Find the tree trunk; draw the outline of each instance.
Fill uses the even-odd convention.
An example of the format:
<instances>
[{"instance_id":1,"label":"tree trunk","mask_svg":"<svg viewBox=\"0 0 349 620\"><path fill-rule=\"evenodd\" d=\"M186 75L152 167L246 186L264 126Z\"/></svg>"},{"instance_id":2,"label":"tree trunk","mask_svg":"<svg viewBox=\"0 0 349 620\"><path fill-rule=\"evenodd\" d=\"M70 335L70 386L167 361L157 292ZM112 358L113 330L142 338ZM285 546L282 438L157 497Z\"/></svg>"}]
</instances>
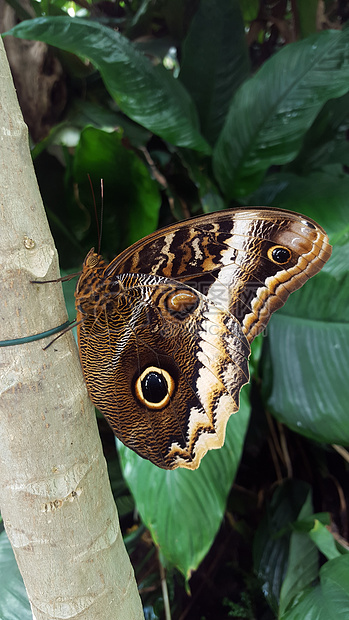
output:
<instances>
[{"instance_id":1,"label":"tree trunk","mask_svg":"<svg viewBox=\"0 0 349 620\"><path fill-rule=\"evenodd\" d=\"M0 505L5 527L26 586L34 617L38 620L56 619L130 620L144 618L131 565L123 544L116 508L112 496L93 409L87 394L73 337L70 333L63 336L47 350L43 351L50 338L1 348ZM16 339L43 332L62 324L67 319L60 283L34 285L30 280L58 278L59 274L57 257L44 212L35 177L28 146L27 131L20 112L2 42L0 37L0 291L0 340Z\"/></svg>"}]
</instances>

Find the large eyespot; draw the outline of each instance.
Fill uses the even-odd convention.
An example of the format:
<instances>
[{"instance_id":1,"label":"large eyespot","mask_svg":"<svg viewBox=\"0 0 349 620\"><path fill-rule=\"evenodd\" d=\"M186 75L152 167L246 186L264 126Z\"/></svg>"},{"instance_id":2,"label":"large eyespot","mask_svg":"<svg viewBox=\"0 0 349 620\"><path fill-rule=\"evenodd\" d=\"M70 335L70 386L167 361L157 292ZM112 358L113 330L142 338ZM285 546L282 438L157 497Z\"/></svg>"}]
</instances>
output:
<instances>
[{"instance_id":1,"label":"large eyespot","mask_svg":"<svg viewBox=\"0 0 349 620\"><path fill-rule=\"evenodd\" d=\"M290 250L287 248L283 246L273 246L268 249L267 255L270 260L275 263L282 265L288 263L291 258L292 254Z\"/></svg>"},{"instance_id":2,"label":"large eyespot","mask_svg":"<svg viewBox=\"0 0 349 620\"><path fill-rule=\"evenodd\" d=\"M136 396L141 403L146 405L150 409L160 410L169 403L175 388L175 381L166 370L151 366L148 366L138 378L135 384L135 392Z\"/></svg>"},{"instance_id":3,"label":"large eyespot","mask_svg":"<svg viewBox=\"0 0 349 620\"><path fill-rule=\"evenodd\" d=\"M168 294L165 301L168 312L173 316L181 320L182 320L195 311L199 304L200 300L197 294L193 291L186 289L179 289L173 291Z\"/></svg>"}]
</instances>

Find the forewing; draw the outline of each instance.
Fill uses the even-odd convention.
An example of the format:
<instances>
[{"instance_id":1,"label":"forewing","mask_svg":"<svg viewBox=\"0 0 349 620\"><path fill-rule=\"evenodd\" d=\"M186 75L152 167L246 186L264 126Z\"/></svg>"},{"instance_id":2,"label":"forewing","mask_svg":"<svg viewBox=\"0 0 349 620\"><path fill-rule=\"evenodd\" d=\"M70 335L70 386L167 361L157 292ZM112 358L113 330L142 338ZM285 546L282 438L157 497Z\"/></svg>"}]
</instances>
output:
<instances>
[{"instance_id":1,"label":"forewing","mask_svg":"<svg viewBox=\"0 0 349 620\"><path fill-rule=\"evenodd\" d=\"M188 220L158 231L133 245L113 260L107 268L106 275L112 277L124 272L153 274L172 278L188 284L205 295L217 305L230 311L241 324L244 332L250 342L266 325L272 313L284 304L290 293L296 290L320 270L331 255L331 248L325 231L311 219L289 211L254 207L228 210ZM273 259L273 248L283 248L290 252L286 262Z\"/></svg>"}]
</instances>

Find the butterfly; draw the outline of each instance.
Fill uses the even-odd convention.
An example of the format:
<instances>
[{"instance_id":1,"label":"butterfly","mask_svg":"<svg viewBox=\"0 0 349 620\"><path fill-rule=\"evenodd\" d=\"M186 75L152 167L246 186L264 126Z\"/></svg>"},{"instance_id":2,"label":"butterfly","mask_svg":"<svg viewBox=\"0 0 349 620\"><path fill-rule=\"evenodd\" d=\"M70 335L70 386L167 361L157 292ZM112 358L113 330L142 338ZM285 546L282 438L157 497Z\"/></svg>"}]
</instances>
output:
<instances>
[{"instance_id":1,"label":"butterfly","mask_svg":"<svg viewBox=\"0 0 349 620\"><path fill-rule=\"evenodd\" d=\"M228 418L239 410L239 391L249 380L248 360L251 342L266 326L272 313L284 304L289 295L319 271L332 253L325 231L312 220L291 211L254 207L227 210L198 217L166 227L133 244L108 264L92 249L85 259L75 292L80 358L89 394L94 404L105 416L116 436L127 446L162 469L181 468L196 469L208 450L223 446Z\"/></svg>"}]
</instances>

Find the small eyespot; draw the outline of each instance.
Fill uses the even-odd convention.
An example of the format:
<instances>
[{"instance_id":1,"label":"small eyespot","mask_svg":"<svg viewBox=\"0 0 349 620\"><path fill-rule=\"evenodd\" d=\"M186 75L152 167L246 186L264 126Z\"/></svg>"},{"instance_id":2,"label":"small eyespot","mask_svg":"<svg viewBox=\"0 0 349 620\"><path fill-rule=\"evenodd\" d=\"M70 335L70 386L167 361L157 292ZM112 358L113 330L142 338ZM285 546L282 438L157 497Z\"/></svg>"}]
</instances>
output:
<instances>
[{"instance_id":1,"label":"small eyespot","mask_svg":"<svg viewBox=\"0 0 349 620\"><path fill-rule=\"evenodd\" d=\"M312 222L305 220L301 220L302 224L303 224L312 229L316 229L316 227Z\"/></svg>"},{"instance_id":2,"label":"small eyespot","mask_svg":"<svg viewBox=\"0 0 349 620\"><path fill-rule=\"evenodd\" d=\"M151 366L148 366L137 379L135 385L135 392L136 396L140 402L150 409L160 410L169 403L175 388L175 381L166 370Z\"/></svg>"},{"instance_id":3,"label":"small eyespot","mask_svg":"<svg viewBox=\"0 0 349 620\"><path fill-rule=\"evenodd\" d=\"M193 313L199 305L200 300L197 294L193 291L186 289L181 289L170 292L166 299L166 306L169 313L173 316L180 320L185 319L188 315Z\"/></svg>"},{"instance_id":4,"label":"small eyespot","mask_svg":"<svg viewBox=\"0 0 349 620\"><path fill-rule=\"evenodd\" d=\"M273 246L268 249L267 255L270 260L275 263L281 265L288 263L292 256L291 251L287 248L283 246Z\"/></svg>"}]
</instances>

